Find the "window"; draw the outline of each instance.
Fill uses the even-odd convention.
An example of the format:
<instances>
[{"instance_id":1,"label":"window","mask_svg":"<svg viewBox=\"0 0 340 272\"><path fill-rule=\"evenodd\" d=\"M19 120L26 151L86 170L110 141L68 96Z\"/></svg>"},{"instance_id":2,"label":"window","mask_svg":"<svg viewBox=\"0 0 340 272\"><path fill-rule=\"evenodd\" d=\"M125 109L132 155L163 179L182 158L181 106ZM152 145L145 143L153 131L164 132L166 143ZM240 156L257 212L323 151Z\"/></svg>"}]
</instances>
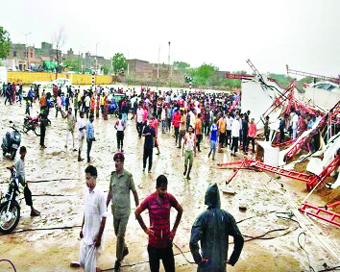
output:
<instances>
[{"instance_id":1,"label":"window","mask_svg":"<svg viewBox=\"0 0 340 272\"><path fill-rule=\"evenodd\" d=\"M17 57L17 51L13 51L13 57Z\"/></svg>"},{"instance_id":2,"label":"window","mask_svg":"<svg viewBox=\"0 0 340 272\"><path fill-rule=\"evenodd\" d=\"M30 58L33 58L33 52L30 52Z\"/></svg>"}]
</instances>

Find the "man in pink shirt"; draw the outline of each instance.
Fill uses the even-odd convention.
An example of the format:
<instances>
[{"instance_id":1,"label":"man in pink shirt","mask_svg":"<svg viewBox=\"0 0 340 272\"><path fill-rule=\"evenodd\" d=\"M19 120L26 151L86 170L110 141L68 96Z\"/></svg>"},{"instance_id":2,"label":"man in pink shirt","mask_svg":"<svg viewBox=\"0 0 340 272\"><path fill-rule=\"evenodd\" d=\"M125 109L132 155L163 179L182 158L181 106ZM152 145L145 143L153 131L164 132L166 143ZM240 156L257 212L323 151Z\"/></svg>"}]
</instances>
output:
<instances>
[{"instance_id":1,"label":"man in pink shirt","mask_svg":"<svg viewBox=\"0 0 340 272\"><path fill-rule=\"evenodd\" d=\"M155 140L154 147L158 148L157 149L158 153L156 153L156 155L160 155L160 151L158 141L158 124L159 122L157 118L155 112L153 115L153 120L151 125L154 129L155 133Z\"/></svg>"},{"instance_id":2,"label":"man in pink shirt","mask_svg":"<svg viewBox=\"0 0 340 272\"><path fill-rule=\"evenodd\" d=\"M144 104L144 114L143 118L144 126L146 124L148 117L148 110L146 106Z\"/></svg>"},{"instance_id":3,"label":"man in pink shirt","mask_svg":"<svg viewBox=\"0 0 340 272\"><path fill-rule=\"evenodd\" d=\"M164 175L160 175L156 181L156 192L148 196L137 208L135 212L136 218L144 232L148 235L149 239L148 245L149 263L151 272L158 272L160 265L160 258L162 260L165 271L170 272L175 272L175 261L172 246L172 242L176 234L177 229L180 222L183 211L182 206L177 201L175 197L167 192L167 188L168 180ZM172 206L177 210L177 216L172 231L170 231L170 212ZM140 214L147 208L149 212L150 222L150 227L147 228Z\"/></svg>"},{"instance_id":4,"label":"man in pink shirt","mask_svg":"<svg viewBox=\"0 0 340 272\"><path fill-rule=\"evenodd\" d=\"M179 112L178 113L178 109L175 109L175 114L174 112L172 123L174 127L175 131L175 137L176 145L177 145L179 138L179 129L181 120L181 116Z\"/></svg>"},{"instance_id":5,"label":"man in pink shirt","mask_svg":"<svg viewBox=\"0 0 340 272\"><path fill-rule=\"evenodd\" d=\"M254 118L252 118L249 124L248 133L248 145L250 141L251 143L252 141L252 153L255 153L255 139L254 141L256 134L257 130L256 125L254 122Z\"/></svg>"},{"instance_id":6,"label":"man in pink shirt","mask_svg":"<svg viewBox=\"0 0 340 272\"><path fill-rule=\"evenodd\" d=\"M56 109L56 117L55 115L56 119L58 115L58 112L60 112L62 116L61 108L62 106L62 100L60 96L61 95L58 95L56 100L57 104Z\"/></svg>"}]
</instances>

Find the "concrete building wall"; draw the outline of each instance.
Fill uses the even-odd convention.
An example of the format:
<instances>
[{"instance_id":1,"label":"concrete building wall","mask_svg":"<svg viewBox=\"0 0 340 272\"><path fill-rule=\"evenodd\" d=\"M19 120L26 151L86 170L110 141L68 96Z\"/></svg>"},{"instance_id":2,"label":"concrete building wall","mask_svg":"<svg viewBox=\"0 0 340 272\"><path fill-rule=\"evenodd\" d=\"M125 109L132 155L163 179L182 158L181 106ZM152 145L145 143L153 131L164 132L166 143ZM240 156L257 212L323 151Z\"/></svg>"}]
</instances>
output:
<instances>
[{"instance_id":1,"label":"concrete building wall","mask_svg":"<svg viewBox=\"0 0 340 272\"><path fill-rule=\"evenodd\" d=\"M154 85L159 84L172 86L179 85L184 85L184 80L185 74L178 70L170 66L163 64L159 64L150 63L146 61L135 59L130 60L126 60L129 64L129 78L134 82L143 84L148 85Z\"/></svg>"},{"instance_id":2,"label":"concrete building wall","mask_svg":"<svg viewBox=\"0 0 340 272\"><path fill-rule=\"evenodd\" d=\"M61 73L55 74L57 73L30 72L26 72L16 71L18 72L11 71L7 71L7 78L8 82L12 82L24 84L31 84L36 81L41 82L50 82L58 78L67 78L71 77L70 74ZM75 85L91 85L92 81L92 75L72 74L72 84ZM112 76L104 75L103 76L97 75L95 79L96 84L103 85L107 85L112 84L113 80Z\"/></svg>"}]
</instances>

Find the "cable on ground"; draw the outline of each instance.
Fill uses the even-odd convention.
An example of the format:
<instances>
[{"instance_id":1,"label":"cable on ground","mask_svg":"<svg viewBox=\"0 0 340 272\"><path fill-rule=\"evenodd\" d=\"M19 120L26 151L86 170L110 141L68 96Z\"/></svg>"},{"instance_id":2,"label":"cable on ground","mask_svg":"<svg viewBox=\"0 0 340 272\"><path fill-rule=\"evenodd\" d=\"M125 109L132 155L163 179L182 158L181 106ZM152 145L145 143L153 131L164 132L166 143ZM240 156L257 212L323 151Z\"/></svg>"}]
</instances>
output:
<instances>
[{"instance_id":1,"label":"cable on ground","mask_svg":"<svg viewBox=\"0 0 340 272\"><path fill-rule=\"evenodd\" d=\"M66 229L81 228L80 224L79 226L75 225L77 226L69 226L59 227L43 228L32 228L17 230L16 230L11 233L19 233L32 231L36 231L51 230L60 230L58 229L62 230ZM0 236L4 235L8 235L6 234L0 234Z\"/></svg>"},{"instance_id":2,"label":"cable on ground","mask_svg":"<svg viewBox=\"0 0 340 272\"><path fill-rule=\"evenodd\" d=\"M0 263L1 262L5 261L10 263L14 271L15 272L17 271L15 267L15 266L11 260L7 259L0 259Z\"/></svg>"},{"instance_id":3,"label":"cable on ground","mask_svg":"<svg viewBox=\"0 0 340 272\"><path fill-rule=\"evenodd\" d=\"M50 179L42 180L38 180L26 181L29 183L42 183L55 181L70 180L81 180L78 178L58 178L56 179Z\"/></svg>"},{"instance_id":4,"label":"cable on ground","mask_svg":"<svg viewBox=\"0 0 340 272\"><path fill-rule=\"evenodd\" d=\"M309 259L309 254L305 248L306 241L306 237L307 235L305 231L303 230L298 236L297 240L298 244L302 250L306 253L307 258L309 267L309 269L311 272L315 272L314 268L311 266L310 257ZM300 238L303 234L304 236L303 246L302 243L301 245Z\"/></svg>"}]
</instances>

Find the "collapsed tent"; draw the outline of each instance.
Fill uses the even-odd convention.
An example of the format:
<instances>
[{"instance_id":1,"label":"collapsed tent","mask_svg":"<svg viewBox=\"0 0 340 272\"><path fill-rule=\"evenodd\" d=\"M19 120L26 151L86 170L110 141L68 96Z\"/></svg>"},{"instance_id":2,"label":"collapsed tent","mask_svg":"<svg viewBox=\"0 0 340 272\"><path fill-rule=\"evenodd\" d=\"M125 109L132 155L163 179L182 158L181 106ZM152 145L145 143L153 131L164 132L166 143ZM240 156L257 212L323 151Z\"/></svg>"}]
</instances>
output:
<instances>
[{"instance_id":1,"label":"collapsed tent","mask_svg":"<svg viewBox=\"0 0 340 272\"><path fill-rule=\"evenodd\" d=\"M338 133L338 134L334 136L328 141L327 145L323 149L319 151L314 153L312 157L311 157L306 170L316 175L320 175L321 172L331 163L333 159L337 156L340 149L340 133ZM338 177L336 182L331 186L332 190L340 186L340 177ZM335 174L334 172L333 175Z\"/></svg>"},{"instance_id":2,"label":"collapsed tent","mask_svg":"<svg viewBox=\"0 0 340 272\"><path fill-rule=\"evenodd\" d=\"M330 109L340 100L340 93L339 86L333 83L329 82L320 82L316 84L315 85L306 87L304 97L305 95L305 98L322 107L329 110Z\"/></svg>"}]
</instances>

